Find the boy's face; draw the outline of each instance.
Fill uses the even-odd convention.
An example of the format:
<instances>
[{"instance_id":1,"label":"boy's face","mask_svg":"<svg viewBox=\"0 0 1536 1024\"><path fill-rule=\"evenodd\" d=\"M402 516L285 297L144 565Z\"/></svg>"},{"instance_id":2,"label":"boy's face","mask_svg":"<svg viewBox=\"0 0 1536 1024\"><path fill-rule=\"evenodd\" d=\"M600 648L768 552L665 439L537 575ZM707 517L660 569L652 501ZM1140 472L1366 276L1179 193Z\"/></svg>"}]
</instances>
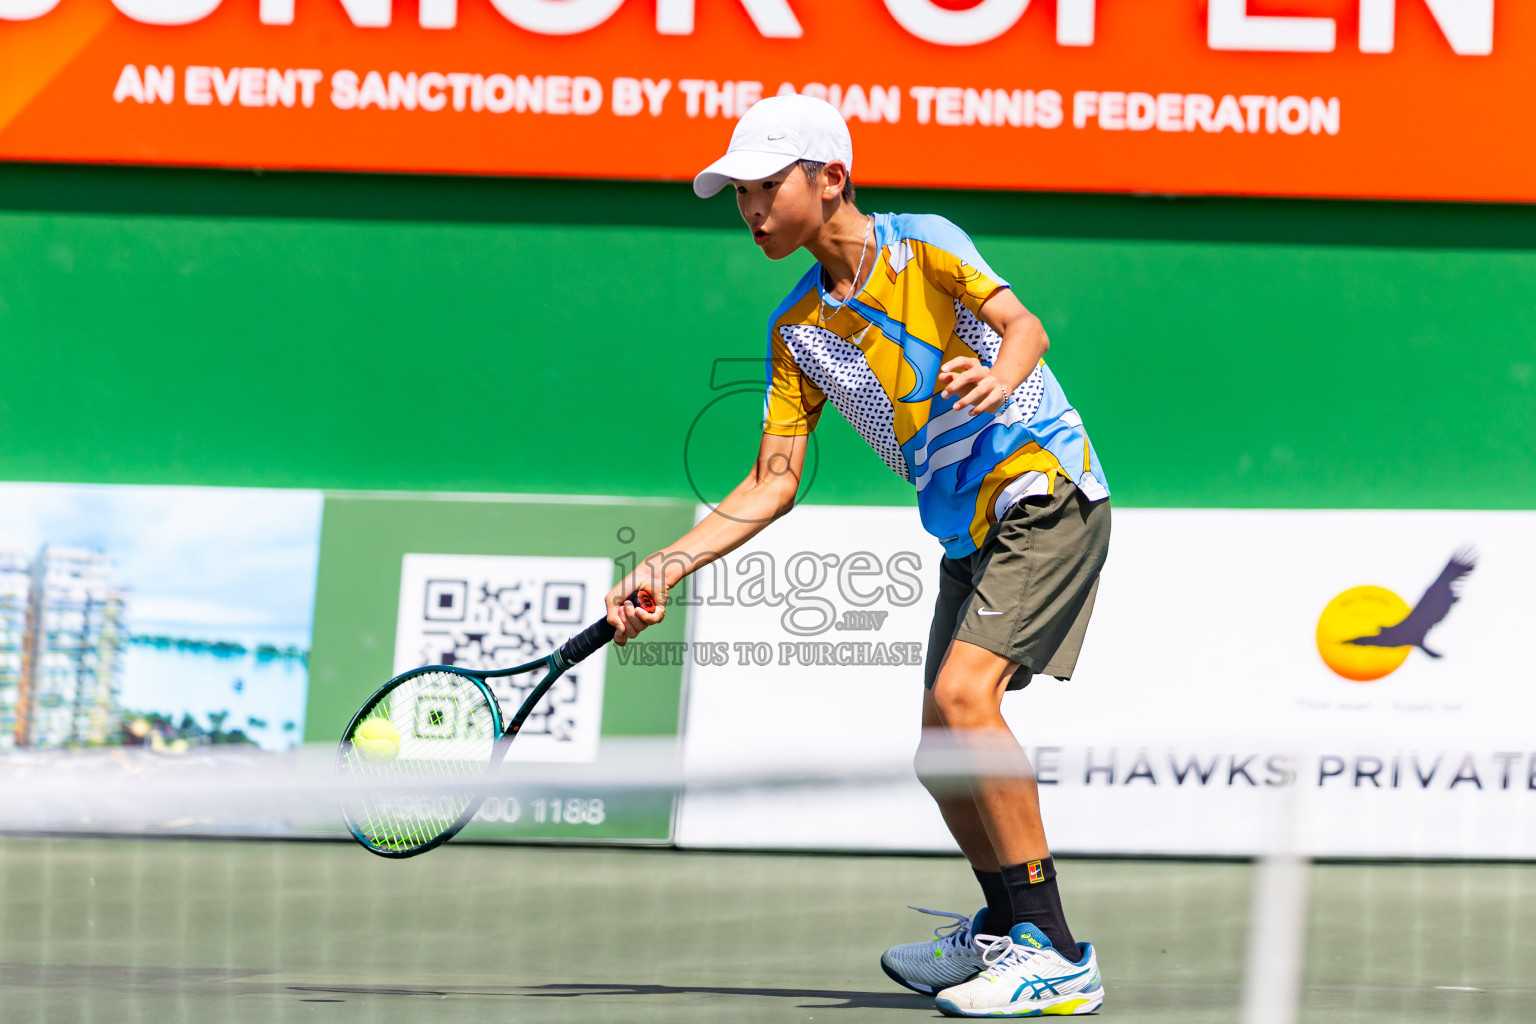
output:
<instances>
[{"instance_id":1,"label":"boy's face","mask_svg":"<svg viewBox=\"0 0 1536 1024\"><path fill-rule=\"evenodd\" d=\"M780 260L795 252L816 235L823 222L823 182L808 180L797 162L770 177L754 181L733 181L739 209L757 244L771 260Z\"/></svg>"}]
</instances>

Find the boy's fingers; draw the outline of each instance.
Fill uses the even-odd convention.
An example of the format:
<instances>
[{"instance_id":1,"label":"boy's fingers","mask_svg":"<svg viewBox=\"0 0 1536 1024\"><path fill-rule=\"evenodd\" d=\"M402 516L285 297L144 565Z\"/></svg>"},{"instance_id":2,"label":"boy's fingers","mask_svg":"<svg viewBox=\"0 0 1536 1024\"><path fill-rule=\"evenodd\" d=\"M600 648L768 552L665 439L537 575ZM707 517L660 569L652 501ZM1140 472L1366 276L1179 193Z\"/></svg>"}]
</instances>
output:
<instances>
[{"instance_id":1,"label":"boy's fingers","mask_svg":"<svg viewBox=\"0 0 1536 1024\"><path fill-rule=\"evenodd\" d=\"M998 389L996 385L984 377L965 397L959 404L972 405L971 416L994 411L997 407Z\"/></svg>"},{"instance_id":2,"label":"boy's fingers","mask_svg":"<svg viewBox=\"0 0 1536 1024\"><path fill-rule=\"evenodd\" d=\"M626 601L627 612L626 616L628 636L633 638L650 625L654 625L659 619L655 617L653 613L648 613L637 607L633 603Z\"/></svg>"},{"instance_id":3,"label":"boy's fingers","mask_svg":"<svg viewBox=\"0 0 1536 1024\"><path fill-rule=\"evenodd\" d=\"M986 376L979 373L979 369L972 369L958 375L954 378L944 392L944 397L948 397L964 388L977 382L979 376ZM967 404L966 400L962 399L960 404Z\"/></svg>"}]
</instances>

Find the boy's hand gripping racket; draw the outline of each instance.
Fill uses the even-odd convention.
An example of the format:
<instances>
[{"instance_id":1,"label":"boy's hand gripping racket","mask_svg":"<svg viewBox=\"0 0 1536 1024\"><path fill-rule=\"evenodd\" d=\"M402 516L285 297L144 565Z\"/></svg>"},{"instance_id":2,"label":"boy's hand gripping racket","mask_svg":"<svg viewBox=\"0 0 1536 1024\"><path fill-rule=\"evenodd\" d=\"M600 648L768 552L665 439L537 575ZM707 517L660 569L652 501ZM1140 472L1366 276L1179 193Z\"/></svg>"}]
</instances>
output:
<instances>
[{"instance_id":1,"label":"boy's hand gripping racket","mask_svg":"<svg viewBox=\"0 0 1536 1024\"><path fill-rule=\"evenodd\" d=\"M604 618L595 622L547 656L516 667L485 671L442 665L417 668L393 678L371 696L349 723L337 754L338 773L359 787L344 796L343 815L353 836L370 851L385 857L402 858L426 852L446 842L472 819L484 798L486 778L501 761L530 713L564 672L609 644L616 630ZM503 729L499 704L484 680L536 671L543 666L548 670ZM651 593L639 589L626 600L648 612L656 609Z\"/></svg>"}]
</instances>

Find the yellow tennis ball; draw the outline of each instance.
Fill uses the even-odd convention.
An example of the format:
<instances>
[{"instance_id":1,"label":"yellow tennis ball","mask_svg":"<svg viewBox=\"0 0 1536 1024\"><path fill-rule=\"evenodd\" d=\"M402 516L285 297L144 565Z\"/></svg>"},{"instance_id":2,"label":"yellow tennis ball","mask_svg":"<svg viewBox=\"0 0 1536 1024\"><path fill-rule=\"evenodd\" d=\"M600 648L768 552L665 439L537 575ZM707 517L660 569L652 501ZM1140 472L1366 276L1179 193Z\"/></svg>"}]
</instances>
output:
<instances>
[{"instance_id":1,"label":"yellow tennis ball","mask_svg":"<svg viewBox=\"0 0 1536 1024\"><path fill-rule=\"evenodd\" d=\"M353 744L367 759L375 761L391 761L398 756L400 749L400 737L397 731L387 718L380 716L367 718L358 728L353 736Z\"/></svg>"}]
</instances>

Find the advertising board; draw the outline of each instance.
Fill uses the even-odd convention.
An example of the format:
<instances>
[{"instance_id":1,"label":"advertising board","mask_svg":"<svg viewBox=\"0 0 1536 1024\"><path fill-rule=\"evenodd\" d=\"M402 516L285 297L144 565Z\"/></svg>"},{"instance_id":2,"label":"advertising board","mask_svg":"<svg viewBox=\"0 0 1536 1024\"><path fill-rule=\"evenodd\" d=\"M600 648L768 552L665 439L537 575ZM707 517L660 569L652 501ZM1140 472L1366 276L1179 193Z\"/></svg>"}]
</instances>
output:
<instances>
[{"instance_id":1,"label":"advertising board","mask_svg":"<svg viewBox=\"0 0 1536 1024\"><path fill-rule=\"evenodd\" d=\"M1478 200L1536 200L1536 139L1508 102L1536 87L1536 8L1494 0L816 0L428 0L408 6L387 0L0 0L0 159L674 180L689 178L722 151L734 120L761 97L798 91L827 98L850 120L855 140L855 181L877 185Z\"/></svg>"}]
</instances>

